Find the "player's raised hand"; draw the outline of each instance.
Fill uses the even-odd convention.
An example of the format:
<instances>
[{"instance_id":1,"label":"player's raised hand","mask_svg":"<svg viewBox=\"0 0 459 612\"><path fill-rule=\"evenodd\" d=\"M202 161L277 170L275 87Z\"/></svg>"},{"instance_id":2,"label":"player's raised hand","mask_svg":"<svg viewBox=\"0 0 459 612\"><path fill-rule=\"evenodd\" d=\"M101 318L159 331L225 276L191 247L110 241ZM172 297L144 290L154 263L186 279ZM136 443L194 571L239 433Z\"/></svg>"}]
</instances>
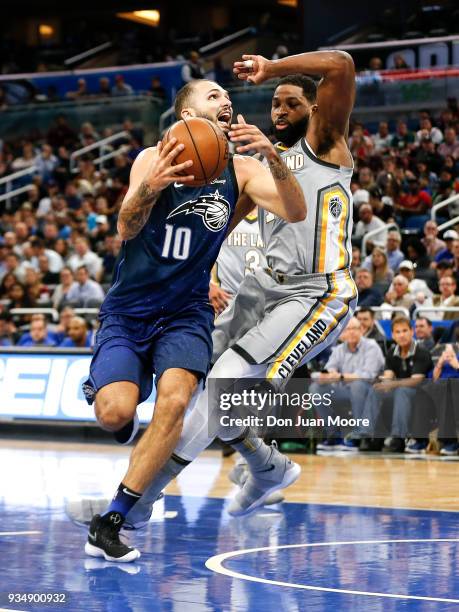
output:
<instances>
[{"instance_id":1,"label":"player's raised hand","mask_svg":"<svg viewBox=\"0 0 459 612\"><path fill-rule=\"evenodd\" d=\"M237 78L257 85L262 83L270 78L272 78L269 73L269 68L272 62L260 55L242 55L242 61L235 61L233 67L233 72L237 77Z\"/></svg>"},{"instance_id":2,"label":"player's raised hand","mask_svg":"<svg viewBox=\"0 0 459 612\"><path fill-rule=\"evenodd\" d=\"M145 177L145 182L149 184L156 192L164 189L172 183L186 184L194 180L194 176L181 174L194 164L191 159L179 164L174 164L174 160L185 148L183 144L178 143L176 138L172 138L165 144L159 141L156 150L156 154Z\"/></svg>"},{"instance_id":3,"label":"player's raised hand","mask_svg":"<svg viewBox=\"0 0 459 612\"><path fill-rule=\"evenodd\" d=\"M229 133L230 140L235 143L245 142L246 144L235 147L238 153L246 153L249 151L254 151L268 158L273 154L276 154L273 144L270 141L257 126L246 123L242 115L237 115L238 123L236 124L232 124Z\"/></svg>"}]
</instances>

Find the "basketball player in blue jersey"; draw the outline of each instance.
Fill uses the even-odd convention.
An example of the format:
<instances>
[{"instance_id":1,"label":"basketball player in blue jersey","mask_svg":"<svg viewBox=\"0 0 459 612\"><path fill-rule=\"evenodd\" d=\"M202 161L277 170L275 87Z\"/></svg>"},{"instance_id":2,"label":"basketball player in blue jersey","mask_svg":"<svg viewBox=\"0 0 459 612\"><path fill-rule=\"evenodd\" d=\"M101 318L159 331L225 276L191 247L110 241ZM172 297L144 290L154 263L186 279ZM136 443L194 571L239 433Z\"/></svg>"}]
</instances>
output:
<instances>
[{"instance_id":1,"label":"basketball player in blue jersey","mask_svg":"<svg viewBox=\"0 0 459 612\"><path fill-rule=\"evenodd\" d=\"M169 458L180 437L185 411L200 382L207 375L212 352L213 311L208 299L210 272L231 223L236 224L247 214L244 206L236 205L240 196L290 222L302 221L306 215L306 203L298 183L268 139L260 132L247 132L246 145L268 159L269 170L255 159L238 156L231 158L223 174L212 184L197 188L187 186L194 176L183 175L192 164L191 160L174 166L174 160L184 147L173 138L166 144L144 150L132 165L129 188L119 212L118 231L123 241L112 284L100 311L101 325L97 335L89 378L83 386L88 402L95 401L95 414L102 428L114 432L118 442L126 443L132 440L138 427L136 406L147 399L152 390L152 378L155 373L157 387L154 417L132 452L128 470L106 512L92 518L85 550L88 555L124 562L135 560L141 553L120 541L119 532L127 514ZM232 119L232 106L227 92L214 82L199 79L188 84L177 94L175 106L177 118L206 117L228 132Z\"/></svg>"},{"instance_id":2,"label":"basketball player in blue jersey","mask_svg":"<svg viewBox=\"0 0 459 612\"><path fill-rule=\"evenodd\" d=\"M297 366L309 360L335 341L351 316L357 300L356 288L349 271L352 222L352 199L350 190L353 162L347 144L348 123L354 100L355 86L354 64L350 55L337 51L307 53L272 61L256 56L243 56L246 62L235 63L235 72L257 84L269 78L282 77L274 93L271 114L276 135L280 140L281 155L293 169L306 195L308 214L304 222L289 224L278 217L259 210L260 227L269 268L245 277L231 306L217 319L213 345L218 358L208 379L243 378L266 378L273 384L280 383L291 375ZM229 513L236 516L246 514L263 504L269 494L294 481L297 466L286 464L261 441L248 435L247 428L210 432L209 427L210 413L218 407L208 396L209 383L186 416L180 440L172 456L128 515L128 521L137 528L150 516L153 503L163 488L218 435L242 455L249 469L249 475L228 509ZM249 133L257 134L257 127L232 125L230 137L236 143L246 140ZM318 86L307 74L321 75Z\"/></svg>"}]
</instances>

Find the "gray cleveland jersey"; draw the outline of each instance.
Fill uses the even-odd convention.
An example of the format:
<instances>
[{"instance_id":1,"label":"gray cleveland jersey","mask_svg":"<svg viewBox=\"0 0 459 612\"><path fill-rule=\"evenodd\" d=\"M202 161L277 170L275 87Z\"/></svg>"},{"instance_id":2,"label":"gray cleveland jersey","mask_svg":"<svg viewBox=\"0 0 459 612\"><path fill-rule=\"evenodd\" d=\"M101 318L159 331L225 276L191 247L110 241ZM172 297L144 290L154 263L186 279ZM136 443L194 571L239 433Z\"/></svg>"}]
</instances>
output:
<instances>
[{"instance_id":1,"label":"gray cleveland jersey","mask_svg":"<svg viewBox=\"0 0 459 612\"><path fill-rule=\"evenodd\" d=\"M259 223L268 265L272 270L289 275L322 273L328 273L348 268L351 262L352 250L351 241L353 217L350 185L353 169L320 160L313 152L303 137L292 148L279 151L287 166L295 175L305 195L307 206L307 217L303 222L289 223L259 207Z\"/></svg>"},{"instance_id":2,"label":"gray cleveland jersey","mask_svg":"<svg viewBox=\"0 0 459 612\"><path fill-rule=\"evenodd\" d=\"M235 295L246 274L251 273L256 269L260 267L266 267L266 260L263 251L263 243L261 238L256 214L246 216L236 227L223 243L216 264L216 272L217 280L221 287L228 292Z\"/></svg>"}]
</instances>

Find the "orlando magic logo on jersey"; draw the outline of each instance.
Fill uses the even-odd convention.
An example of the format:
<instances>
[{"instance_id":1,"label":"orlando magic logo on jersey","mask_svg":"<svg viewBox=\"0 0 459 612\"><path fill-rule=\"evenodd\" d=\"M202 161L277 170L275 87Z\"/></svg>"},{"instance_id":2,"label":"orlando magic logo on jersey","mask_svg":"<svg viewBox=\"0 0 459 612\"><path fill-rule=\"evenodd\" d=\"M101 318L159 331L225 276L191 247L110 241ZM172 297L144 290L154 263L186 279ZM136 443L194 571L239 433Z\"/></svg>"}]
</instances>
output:
<instances>
[{"instance_id":1,"label":"orlando magic logo on jersey","mask_svg":"<svg viewBox=\"0 0 459 612\"><path fill-rule=\"evenodd\" d=\"M109 314L119 314L135 317L149 317L176 311L193 302L208 302L208 294L210 273L228 229L238 197L238 186L231 158L227 167L222 175L211 184L196 188L178 184L171 185L162 192L141 232L134 238L124 242L114 272L113 283L101 308L101 318Z\"/></svg>"},{"instance_id":2,"label":"orlando magic logo on jersey","mask_svg":"<svg viewBox=\"0 0 459 612\"><path fill-rule=\"evenodd\" d=\"M180 214L195 214L200 215L206 228L211 231L217 232L227 225L231 210L230 204L217 190L213 193L200 195L197 199L192 199L181 204L168 215L168 219Z\"/></svg>"}]
</instances>

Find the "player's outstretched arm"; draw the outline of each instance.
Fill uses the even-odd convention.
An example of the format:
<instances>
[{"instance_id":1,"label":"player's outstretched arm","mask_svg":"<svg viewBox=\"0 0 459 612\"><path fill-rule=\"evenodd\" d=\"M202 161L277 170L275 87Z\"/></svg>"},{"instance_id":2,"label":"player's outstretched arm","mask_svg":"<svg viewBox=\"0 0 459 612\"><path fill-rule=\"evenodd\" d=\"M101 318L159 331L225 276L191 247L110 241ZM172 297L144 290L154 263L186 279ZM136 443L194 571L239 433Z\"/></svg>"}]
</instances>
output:
<instances>
[{"instance_id":1,"label":"player's outstretched arm","mask_svg":"<svg viewBox=\"0 0 459 612\"><path fill-rule=\"evenodd\" d=\"M345 136L350 115L354 104L355 96L355 69L352 57L346 52L335 50L303 53L276 60L270 60L258 55L242 55L242 61L235 62L233 71L240 80L244 80L256 84L260 84L267 80L297 73L320 76L322 79L319 84L317 95L317 113L324 125L333 130L336 135Z\"/></svg>"},{"instance_id":2,"label":"player's outstretched arm","mask_svg":"<svg viewBox=\"0 0 459 612\"><path fill-rule=\"evenodd\" d=\"M188 160L181 164L173 165L173 160L185 147L181 144L177 144L177 139L173 138L163 146L160 141L157 147L145 149L136 159L131 169L129 188L123 200L119 213L117 225L118 232L122 240L128 240L134 238L143 228L162 190L173 182L186 183L194 180L194 175L182 176L178 174L191 166L193 162Z\"/></svg>"},{"instance_id":3,"label":"player's outstretched arm","mask_svg":"<svg viewBox=\"0 0 459 612\"><path fill-rule=\"evenodd\" d=\"M239 153L254 151L261 154L267 161L269 170L255 158L235 156L234 160L236 172L241 186L241 194L245 194L252 202L252 207L256 204L290 222L297 222L306 219L307 208L303 192L297 180L287 167L270 141L256 126L245 123L243 117L238 115L239 124L233 124L229 133L231 140L239 145L235 150Z\"/></svg>"}]
</instances>

